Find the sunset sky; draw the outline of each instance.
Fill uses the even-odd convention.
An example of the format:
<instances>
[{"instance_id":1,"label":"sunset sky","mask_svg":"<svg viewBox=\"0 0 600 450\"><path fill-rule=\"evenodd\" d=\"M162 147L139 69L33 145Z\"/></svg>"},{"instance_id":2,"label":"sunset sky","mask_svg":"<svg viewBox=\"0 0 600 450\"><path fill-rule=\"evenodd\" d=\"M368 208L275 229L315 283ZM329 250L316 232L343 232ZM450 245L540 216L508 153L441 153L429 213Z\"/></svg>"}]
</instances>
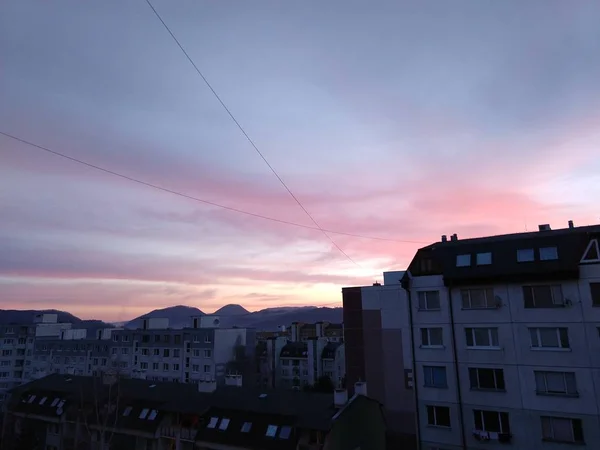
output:
<instances>
[{"instance_id":1,"label":"sunset sky","mask_svg":"<svg viewBox=\"0 0 600 450\"><path fill-rule=\"evenodd\" d=\"M286 305L340 305L341 287L381 281L383 271L405 269L416 249L455 232L460 238L537 229L537 224L550 223L554 227L600 223L600 2L555 0L473 1L193 1L153 0L154 5L234 115L293 192L324 229L390 239L396 242L331 234L334 240L360 267L347 260L321 232L234 213L104 174L0 135L0 307L26 309L59 308L85 318L125 320L155 308L183 303L210 312L227 303L238 303L250 310ZM0 5L0 130L87 162L191 196L278 219L313 226L238 129L143 0L48 1L4 0Z\"/></svg>"}]
</instances>

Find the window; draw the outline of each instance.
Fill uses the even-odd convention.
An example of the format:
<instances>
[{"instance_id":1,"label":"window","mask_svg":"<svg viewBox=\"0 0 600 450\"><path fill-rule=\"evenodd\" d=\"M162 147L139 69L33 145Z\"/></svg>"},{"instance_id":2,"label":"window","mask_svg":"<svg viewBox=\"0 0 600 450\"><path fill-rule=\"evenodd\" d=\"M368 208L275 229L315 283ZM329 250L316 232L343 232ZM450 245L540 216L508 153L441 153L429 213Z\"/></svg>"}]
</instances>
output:
<instances>
[{"instance_id":1,"label":"window","mask_svg":"<svg viewBox=\"0 0 600 450\"><path fill-rule=\"evenodd\" d=\"M583 433L582 423L580 419L563 418L557 417L543 416L541 418L542 432L543 440L570 443L576 443L581 444L585 443Z\"/></svg>"},{"instance_id":2,"label":"window","mask_svg":"<svg viewBox=\"0 0 600 450\"><path fill-rule=\"evenodd\" d=\"M152 369L155 370L159 370L159 363L156 362L152 364Z\"/></svg>"},{"instance_id":3,"label":"window","mask_svg":"<svg viewBox=\"0 0 600 450\"><path fill-rule=\"evenodd\" d=\"M471 255L469 254L466 254L462 255L457 255L456 263L457 267L466 267L471 265Z\"/></svg>"},{"instance_id":4,"label":"window","mask_svg":"<svg viewBox=\"0 0 600 450\"><path fill-rule=\"evenodd\" d=\"M44 405L45 401L46 403L47 397L44 397L40 400L39 405Z\"/></svg>"},{"instance_id":5,"label":"window","mask_svg":"<svg viewBox=\"0 0 600 450\"><path fill-rule=\"evenodd\" d=\"M474 417L475 429L479 431L495 432L500 433L510 433L509 415L505 412L490 411L484 410L473 410Z\"/></svg>"},{"instance_id":6,"label":"window","mask_svg":"<svg viewBox=\"0 0 600 450\"><path fill-rule=\"evenodd\" d=\"M50 406L53 407L54 407L58 404L60 400L59 398L55 398L52 402Z\"/></svg>"},{"instance_id":7,"label":"window","mask_svg":"<svg viewBox=\"0 0 600 450\"><path fill-rule=\"evenodd\" d=\"M210 373L211 371L211 366L209 365L204 365L203 370L204 368L204 373Z\"/></svg>"},{"instance_id":8,"label":"window","mask_svg":"<svg viewBox=\"0 0 600 450\"><path fill-rule=\"evenodd\" d=\"M476 264L479 265L491 265L492 263L492 253L490 252L486 252L484 253L478 253L476 256Z\"/></svg>"},{"instance_id":9,"label":"window","mask_svg":"<svg viewBox=\"0 0 600 450\"><path fill-rule=\"evenodd\" d=\"M440 298L439 291L419 291L418 294L419 310L440 310Z\"/></svg>"},{"instance_id":10,"label":"window","mask_svg":"<svg viewBox=\"0 0 600 450\"><path fill-rule=\"evenodd\" d=\"M194 349L193 352L193 356L196 357L200 357L200 349Z\"/></svg>"},{"instance_id":11,"label":"window","mask_svg":"<svg viewBox=\"0 0 600 450\"><path fill-rule=\"evenodd\" d=\"M590 291L592 302L592 306L596 307L600 307L600 282L592 282L594 283L590 283Z\"/></svg>"},{"instance_id":12,"label":"window","mask_svg":"<svg viewBox=\"0 0 600 450\"><path fill-rule=\"evenodd\" d=\"M228 418L222 418L218 429L223 431L227 430L227 428L230 422L230 419Z\"/></svg>"},{"instance_id":13,"label":"window","mask_svg":"<svg viewBox=\"0 0 600 450\"><path fill-rule=\"evenodd\" d=\"M163 363L163 371L168 371L169 369L169 364L167 363Z\"/></svg>"},{"instance_id":14,"label":"window","mask_svg":"<svg viewBox=\"0 0 600 450\"><path fill-rule=\"evenodd\" d=\"M175 335L174 338L174 344L181 344L181 335Z\"/></svg>"},{"instance_id":15,"label":"window","mask_svg":"<svg viewBox=\"0 0 600 450\"><path fill-rule=\"evenodd\" d=\"M517 250L517 261L520 262L530 262L535 260L534 250L532 249L521 249Z\"/></svg>"},{"instance_id":16,"label":"window","mask_svg":"<svg viewBox=\"0 0 600 450\"><path fill-rule=\"evenodd\" d=\"M117 334L113 335L113 341L115 342L119 342L119 335L115 335Z\"/></svg>"},{"instance_id":17,"label":"window","mask_svg":"<svg viewBox=\"0 0 600 450\"><path fill-rule=\"evenodd\" d=\"M251 430L252 424L251 422L244 422L242 426L240 431L243 433L247 433Z\"/></svg>"},{"instance_id":18,"label":"window","mask_svg":"<svg viewBox=\"0 0 600 450\"><path fill-rule=\"evenodd\" d=\"M424 386L428 387L445 388L447 387L446 367L442 366L423 366L424 380Z\"/></svg>"},{"instance_id":19,"label":"window","mask_svg":"<svg viewBox=\"0 0 600 450\"><path fill-rule=\"evenodd\" d=\"M443 346L443 335L442 328L421 328L421 347L439 347Z\"/></svg>"},{"instance_id":20,"label":"window","mask_svg":"<svg viewBox=\"0 0 600 450\"><path fill-rule=\"evenodd\" d=\"M141 362L140 365L140 369L144 370L148 369L148 363L146 362Z\"/></svg>"},{"instance_id":21,"label":"window","mask_svg":"<svg viewBox=\"0 0 600 450\"><path fill-rule=\"evenodd\" d=\"M139 419L145 419L149 412L149 409L147 408L143 408L139 416Z\"/></svg>"},{"instance_id":22,"label":"window","mask_svg":"<svg viewBox=\"0 0 600 450\"><path fill-rule=\"evenodd\" d=\"M205 349L204 352L204 358L211 358L212 356L212 351L209 349Z\"/></svg>"},{"instance_id":23,"label":"window","mask_svg":"<svg viewBox=\"0 0 600 450\"><path fill-rule=\"evenodd\" d=\"M278 426L274 425L268 425L265 435L265 436L270 437L275 437L276 434L278 429Z\"/></svg>"},{"instance_id":24,"label":"window","mask_svg":"<svg viewBox=\"0 0 600 450\"><path fill-rule=\"evenodd\" d=\"M170 350L168 349L164 349L163 352L163 357L169 357L170 355Z\"/></svg>"},{"instance_id":25,"label":"window","mask_svg":"<svg viewBox=\"0 0 600 450\"><path fill-rule=\"evenodd\" d=\"M492 288L476 288L472 289L465 289L461 290L462 306L463 309L479 309L496 308L497 306L496 301L494 296L494 292Z\"/></svg>"},{"instance_id":26,"label":"window","mask_svg":"<svg viewBox=\"0 0 600 450\"><path fill-rule=\"evenodd\" d=\"M554 395L577 396L576 380L574 372L548 371L534 371L536 386L536 392L540 395Z\"/></svg>"},{"instance_id":27,"label":"window","mask_svg":"<svg viewBox=\"0 0 600 450\"><path fill-rule=\"evenodd\" d=\"M432 426L449 427L451 426L450 415L450 408L448 407L437 406L427 405L426 408L427 408L428 424Z\"/></svg>"},{"instance_id":28,"label":"window","mask_svg":"<svg viewBox=\"0 0 600 450\"><path fill-rule=\"evenodd\" d=\"M490 390L505 391L505 382L503 373L503 369L475 368L469 368L469 373L470 387L474 390Z\"/></svg>"},{"instance_id":29,"label":"window","mask_svg":"<svg viewBox=\"0 0 600 450\"><path fill-rule=\"evenodd\" d=\"M121 348L121 352L123 355L127 355L128 354L128 350L130 349L126 348Z\"/></svg>"},{"instance_id":30,"label":"window","mask_svg":"<svg viewBox=\"0 0 600 450\"><path fill-rule=\"evenodd\" d=\"M173 364L173 370L175 371L179 371L180 369L180 365L178 364Z\"/></svg>"},{"instance_id":31,"label":"window","mask_svg":"<svg viewBox=\"0 0 600 450\"><path fill-rule=\"evenodd\" d=\"M180 356L180 349L173 349L173 357L175 358L179 358Z\"/></svg>"},{"instance_id":32,"label":"window","mask_svg":"<svg viewBox=\"0 0 600 450\"><path fill-rule=\"evenodd\" d=\"M192 367L192 372L197 372L201 371L199 369L199 365L197 364L193 364Z\"/></svg>"},{"instance_id":33,"label":"window","mask_svg":"<svg viewBox=\"0 0 600 450\"><path fill-rule=\"evenodd\" d=\"M124 342L129 342L129 335L123 335L122 340Z\"/></svg>"},{"instance_id":34,"label":"window","mask_svg":"<svg viewBox=\"0 0 600 450\"><path fill-rule=\"evenodd\" d=\"M123 415L124 417L128 417L130 414L132 410L132 408L131 406L127 406L124 410Z\"/></svg>"},{"instance_id":35,"label":"window","mask_svg":"<svg viewBox=\"0 0 600 450\"><path fill-rule=\"evenodd\" d=\"M211 337L209 335L205 335L204 339L204 343L211 343Z\"/></svg>"},{"instance_id":36,"label":"window","mask_svg":"<svg viewBox=\"0 0 600 450\"><path fill-rule=\"evenodd\" d=\"M465 328L466 339L467 347L474 348L499 348L498 328L477 328Z\"/></svg>"},{"instance_id":37,"label":"window","mask_svg":"<svg viewBox=\"0 0 600 450\"><path fill-rule=\"evenodd\" d=\"M170 335L165 335L163 336L164 340L165 343L169 343L170 341Z\"/></svg>"},{"instance_id":38,"label":"window","mask_svg":"<svg viewBox=\"0 0 600 450\"><path fill-rule=\"evenodd\" d=\"M211 418L207 426L207 428L211 428L212 429L216 428L217 424L219 420L219 418L217 417L211 417Z\"/></svg>"},{"instance_id":39,"label":"window","mask_svg":"<svg viewBox=\"0 0 600 450\"><path fill-rule=\"evenodd\" d=\"M152 409L148 417L148 420L152 421L153 420L157 417L158 413L158 410Z\"/></svg>"},{"instance_id":40,"label":"window","mask_svg":"<svg viewBox=\"0 0 600 450\"><path fill-rule=\"evenodd\" d=\"M545 247L539 249L540 256L540 260L557 260L558 258L558 254L557 247Z\"/></svg>"},{"instance_id":41,"label":"window","mask_svg":"<svg viewBox=\"0 0 600 450\"><path fill-rule=\"evenodd\" d=\"M568 333L568 328L541 327L539 328L529 328L532 348L541 349L539 348L556 349L569 349L570 347Z\"/></svg>"},{"instance_id":42,"label":"window","mask_svg":"<svg viewBox=\"0 0 600 450\"><path fill-rule=\"evenodd\" d=\"M147 348L142 348L141 351L141 355L144 356L148 356L149 354L149 349Z\"/></svg>"},{"instance_id":43,"label":"window","mask_svg":"<svg viewBox=\"0 0 600 450\"><path fill-rule=\"evenodd\" d=\"M279 433L279 438L282 439L289 439L289 438L291 434L291 427L289 426L282 426Z\"/></svg>"},{"instance_id":44,"label":"window","mask_svg":"<svg viewBox=\"0 0 600 450\"><path fill-rule=\"evenodd\" d=\"M523 286L524 308L551 308L564 306L563 294L561 285L539 285L535 286Z\"/></svg>"}]
</instances>

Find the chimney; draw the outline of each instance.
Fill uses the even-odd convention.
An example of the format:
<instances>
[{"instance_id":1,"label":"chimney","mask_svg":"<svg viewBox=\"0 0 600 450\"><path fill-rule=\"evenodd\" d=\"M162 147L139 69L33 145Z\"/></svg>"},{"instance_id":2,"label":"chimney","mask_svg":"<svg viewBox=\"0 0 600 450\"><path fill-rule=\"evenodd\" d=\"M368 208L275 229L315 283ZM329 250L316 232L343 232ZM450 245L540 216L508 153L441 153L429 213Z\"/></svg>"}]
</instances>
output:
<instances>
[{"instance_id":1,"label":"chimney","mask_svg":"<svg viewBox=\"0 0 600 450\"><path fill-rule=\"evenodd\" d=\"M441 238L441 242L447 242L447 235L442 235Z\"/></svg>"},{"instance_id":2,"label":"chimney","mask_svg":"<svg viewBox=\"0 0 600 450\"><path fill-rule=\"evenodd\" d=\"M334 392L334 405L337 409L342 407L347 403L348 399L348 391L345 389L335 389Z\"/></svg>"},{"instance_id":3,"label":"chimney","mask_svg":"<svg viewBox=\"0 0 600 450\"><path fill-rule=\"evenodd\" d=\"M294 342L298 342L299 338L299 326L298 322L293 322L291 325L291 341Z\"/></svg>"},{"instance_id":4,"label":"chimney","mask_svg":"<svg viewBox=\"0 0 600 450\"><path fill-rule=\"evenodd\" d=\"M550 231L551 229L550 225L548 224L542 224L538 226L540 232L541 231Z\"/></svg>"},{"instance_id":5,"label":"chimney","mask_svg":"<svg viewBox=\"0 0 600 450\"><path fill-rule=\"evenodd\" d=\"M364 395L362 396L367 396L367 386L366 382L365 382L360 381L355 383L354 388L355 394Z\"/></svg>"},{"instance_id":6,"label":"chimney","mask_svg":"<svg viewBox=\"0 0 600 450\"><path fill-rule=\"evenodd\" d=\"M573 220L569 220L568 223L568 225L569 229L573 229L574 228L574 224Z\"/></svg>"},{"instance_id":7,"label":"chimney","mask_svg":"<svg viewBox=\"0 0 600 450\"><path fill-rule=\"evenodd\" d=\"M452 234L450 240L452 241L456 241L458 240L456 232L455 234Z\"/></svg>"},{"instance_id":8,"label":"chimney","mask_svg":"<svg viewBox=\"0 0 600 450\"><path fill-rule=\"evenodd\" d=\"M323 337L323 322L319 321L320 322L316 322L315 327L316 337L318 338Z\"/></svg>"},{"instance_id":9,"label":"chimney","mask_svg":"<svg viewBox=\"0 0 600 450\"><path fill-rule=\"evenodd\" d=\"M225 385L230 386L242 387L243 382L242 375L236 374L229 374L225 376Z\"/></svg>"}]
</instances>

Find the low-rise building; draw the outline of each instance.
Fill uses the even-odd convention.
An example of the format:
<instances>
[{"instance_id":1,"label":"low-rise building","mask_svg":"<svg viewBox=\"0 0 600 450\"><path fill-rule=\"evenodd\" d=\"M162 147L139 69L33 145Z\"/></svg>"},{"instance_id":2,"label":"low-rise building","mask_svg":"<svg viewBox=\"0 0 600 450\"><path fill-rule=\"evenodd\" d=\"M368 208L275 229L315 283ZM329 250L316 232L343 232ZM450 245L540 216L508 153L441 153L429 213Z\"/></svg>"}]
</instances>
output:
<instances>
[{"instance_id":1,"label":"low-rise building","mask_svg":"<svg viewBox=\"0 0 600 450\"><path fill-rule=\"evenodd\" d=\"M117 376L91 377L53 374L13 389L6 405L2 450L41 449L72 450L76 449L187 450L257 449L274 450L340 450L355 449L384 450L386 426L380 404L364 395L356 394L349 400L346 390L332 394L254 389L235 386L216 387L215 382L201 382L197 384L167 383L136 379L125 379ZM232 384L240 385L236 376Z\"/></svg>"}]
</instances>

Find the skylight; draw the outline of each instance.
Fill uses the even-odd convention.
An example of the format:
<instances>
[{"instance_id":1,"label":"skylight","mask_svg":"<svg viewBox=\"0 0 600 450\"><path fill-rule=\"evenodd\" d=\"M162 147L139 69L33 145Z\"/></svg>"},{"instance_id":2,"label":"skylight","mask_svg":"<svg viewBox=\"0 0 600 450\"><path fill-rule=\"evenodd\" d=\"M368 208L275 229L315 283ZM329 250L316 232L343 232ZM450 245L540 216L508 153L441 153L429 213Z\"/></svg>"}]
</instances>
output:
<instances>
[{"instance_id":1,"label":"skylight","mask_svg":"<svg viewBox=\"0 0 600 450\"><path fill-rule=\"evenodd\" d=\"M151 421L155 419L158 413L158 411L154 409L150 412L150 414L147 419Z\"/></svg>"},{"instance_id":2,"label":"skylight","mask_svg":"<svg viewBox=\"0 0 600 450\"><path fill-rule=\"evenodd\" d=\"M40 400L39 405L43 405L47 399L47 397L44 397Z\"/></svg>"},{"instance_id":3,"label":"skylight","mask_svg":"<svg viewBox=\"0 0 600 450\"><path fill-rule=\"evenodd\" d=\"M277 433L278 427L277 425L268 425L265 435L265 436L270 437L275 437Z\"/></svg>"},{"instance_id":4,"label":"skylight","mask_svg":"<svg viewBox=\"0 0 600 450\"><path fill-rule=\"evenodd\" d=\"M50 406L53 407L55 407L58 403L60 400L59 398L55 398L52 402Z\"/></svg>"},{"instance_id":5,"label":"skylight","mask_svg":"<svg viewBox=\"0 0 600 450\"><path fill-rule=\"evenodd\" d=\"M211 428L212 429L216 428L217 424L219 420L219 418L217 417L211 417L211 418L207 426L207 428Z\"/></svg>"},{"instance_id":6,"label":"skylight","mask_svg":"<svg viewBox=\"0 0 600 450\"><path fill-rule=\"evenodd\" d=\"M148 387L150 388L155 388L156 386L156 384L153 384Z\"/></svg>"},{"instance_id":7,"label":"skylight","mask_svg":"<svg viewBox=\"0 0 600 450\"><path fill-rule=\"evenodd\" d=\"M266 398L267 396L267 394L263 393L259 395L259 398Z\"/></svg>"},{"instance_id":8,"label":"skylight","mask_svg":"<svg viewBox=\"0 0 600 450\"><path fill-rule=\"evenodd\" d=\"M221 423L220 421L219 429L223 431L225 431L227 428L230 422L230 419L228 418L222 418Z\"/></svg>"},{"instance_id":9,"label":"skylight","mask_svg":"<svg viewBox=\"0 0 600 450\"><path fill-rule=\"evenodd\" d=\"M287 439L290 437L291 433L291 427L289 426L282 426L279 433L279 438L282 439Z\"/></svg>"},{"instance_id":10,"label":"skylight","mask_svg":"<svg viewBox=\"0 0 600 450\"><path fill-rule=\"evenodd\" d=\"M64 406L65 402L65 400L60 400L57 406L57 408L62 408Z\"/></svg>"},{"instance_id":11,"label":"skylight","mask_svg":"<svg viewBox=\"0 0 600 450\"><path fill-rule=\"evenodd\" d=\"M132 410L132 408L133 407L130 406L126 407L123 413L123 415L124 417L128 417L130 414Z\"/></svg>"},{"instance_id":12,"label":"skylight","mask_svg":"<svg viewBox=\"0 0 600 450\"><path fill-rule=\"evenodd\" d=\"M247 433L251 430L252 424L251 422L244 422L244 424L242 426L240 431L243 433Z\"/></svg>"},{"instance_id":13,"label":"skylight","mask_svg":"<svg viewBox=\"0 0 600 450\"><path fill-rule=\"evenodd\" d=\"M141 412L139 416L139 419L145 419L149 412L149 410L148 408L144 408Z\"/></svg>"},{"instance_id":14,"label":"skylight","mask_svg":"<svg viewBox=\"0 0 600 450\"><path fill-rule=\"evenodd\" d=\"M31 395L29 399L28 398L28 403L32 403L35 400L36 396L37 395Z\"/></svg>"}]
</instances>

